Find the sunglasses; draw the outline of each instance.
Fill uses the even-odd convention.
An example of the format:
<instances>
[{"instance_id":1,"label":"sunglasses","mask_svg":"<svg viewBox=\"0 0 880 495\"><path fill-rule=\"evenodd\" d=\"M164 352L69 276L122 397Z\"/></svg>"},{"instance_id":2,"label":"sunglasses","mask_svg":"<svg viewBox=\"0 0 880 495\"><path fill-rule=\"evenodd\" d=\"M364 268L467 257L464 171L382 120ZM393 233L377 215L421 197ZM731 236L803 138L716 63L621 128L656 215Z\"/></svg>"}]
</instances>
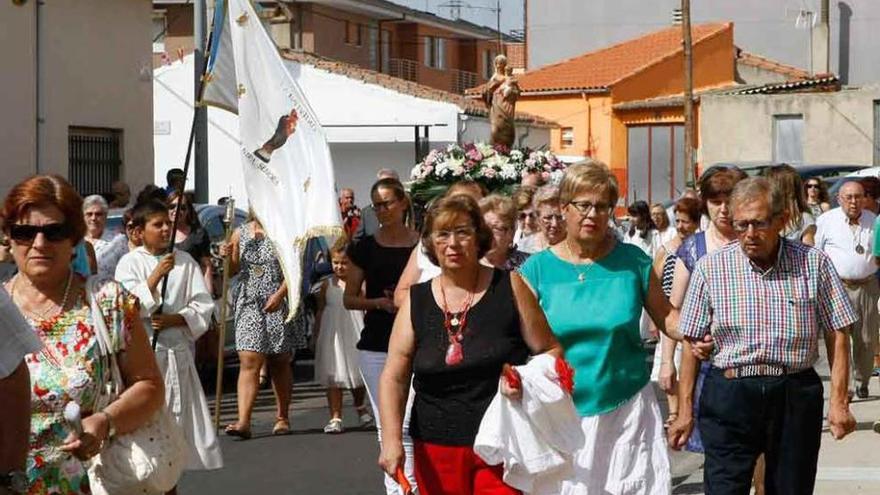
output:
<instances>
[{"instance_id":1,"label":"sunglasses","mask_svg":"<svg viewBox=\"0 0 880 495\"><path fill-rule=\"evenodd\" d=\"M71 238L72 234L72 228L69 224L55 223L42 225L16 224L9 225L9 237L18 242L33 242L36 237L39 233L43 233L46 240L50 242L60 242Z\"/></svg>"},{"instance_id":2,"label":"sunglasses","mask_svg":"<svg viewBox=\"0 0 880 495\"><path fill-rule=\"evenodd\" d=\"M808 183L806 186L807 189L818 189L819 187L819 185L817 184L812 184Z\"/></svg>"}]
</instances>

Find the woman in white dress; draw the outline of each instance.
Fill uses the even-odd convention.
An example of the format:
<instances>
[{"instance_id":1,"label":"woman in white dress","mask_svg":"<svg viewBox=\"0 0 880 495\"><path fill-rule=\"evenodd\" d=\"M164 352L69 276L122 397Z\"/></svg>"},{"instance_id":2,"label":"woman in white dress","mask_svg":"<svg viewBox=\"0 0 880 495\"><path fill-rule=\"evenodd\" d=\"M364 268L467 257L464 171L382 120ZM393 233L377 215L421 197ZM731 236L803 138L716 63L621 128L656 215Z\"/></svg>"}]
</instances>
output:
<instances>
[{"instance_id":1,"label":"woman in white dress","mask_svg":"<svg viewBox=\"0 0 880 495\"><path fill-rule=\"evenodd\" d=\"M674 240L677 236L677 231L675 225L671 225L674 218L671 218L669 214L662 204L656 203L651 206L650 212L650 216L656 227L659 237L659 246L665 245Z\"/></svg>"},{"instance_id":2,"label":"woman in white dress","mask_svg":"<svg viewBox=\"0 0 880 495\"><path fill-rule=\"evenodd\" d=\"M348 246L347 240L343 235L330 249L333 276L323 282L318 295L318 307L315 319L316 323L312 337L315 341L315 381L327 387L328 406L330 410L330 420L324 428L325 433L334 434L343 432L342 408L343 390L347 389L351 391L361 426L366 426L374 421L365 404L365 391L363 378L360 371L358 351L356 347L363 325L363 312L359 310L346 310L343 304L343 295L350 261L346 253Z\"/></svg>"},{"instance_id":3,"label":"woman in white dress","mask_svg":"<svg viewBox=\"0 0 880 495\"><path fill-rule=\"evenodd\" d=\"M213 301L205 286L199 265L185 252L176 250L171 254L163 255L171 239L171 227L166 206L159 201L151 201L137 206L132 217L132 225L144 244L122 257L117 265L116 278L127 289L139 298L142 317L151 339L158 332L155 355L165 383L167 408L183 430L189 447L189 456L186 468L190 470L218 469L223 466L220 448L194 362L192 351L193 343L208 330L213 307ZM163 277L168 274L168 282L164 300L161 294Z\"/></svg>"}]
</instances>

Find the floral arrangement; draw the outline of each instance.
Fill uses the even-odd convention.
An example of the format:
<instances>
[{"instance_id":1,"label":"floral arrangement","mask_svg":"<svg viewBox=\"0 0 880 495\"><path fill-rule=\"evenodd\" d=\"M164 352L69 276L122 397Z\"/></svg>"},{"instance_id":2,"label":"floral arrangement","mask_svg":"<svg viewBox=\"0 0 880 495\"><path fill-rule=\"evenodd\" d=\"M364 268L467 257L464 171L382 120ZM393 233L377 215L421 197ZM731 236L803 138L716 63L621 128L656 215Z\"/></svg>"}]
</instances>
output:
<instances>
[{"instance_id":1,"label":"floral arrangement","mask_svg":"<svg viewBox=\"0 0 880 495\"><path fill-rule=\"evenodd\" d=\"M508 150L504 147L478 142L463 145L451 144L444 149L432 149L425 158L412 169L410 191L415 200L427 202L441 194L454 182L468 180L480 182L493 192L510 192L527 174L540 173L545 183L558 183L561 179L566 165L549 151L524 148Z\"/></svg>"}]
</instances>

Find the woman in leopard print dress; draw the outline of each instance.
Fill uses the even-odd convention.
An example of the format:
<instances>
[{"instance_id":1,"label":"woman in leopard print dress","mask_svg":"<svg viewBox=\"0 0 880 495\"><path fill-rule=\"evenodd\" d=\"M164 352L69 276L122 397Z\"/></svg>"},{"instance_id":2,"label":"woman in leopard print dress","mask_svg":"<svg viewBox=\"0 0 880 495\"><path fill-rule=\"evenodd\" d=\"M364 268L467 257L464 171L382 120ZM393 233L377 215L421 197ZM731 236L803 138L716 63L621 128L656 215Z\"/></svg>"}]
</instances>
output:
<instances>
[{"instance_id":1,"label":"woman in leopard print dress","mask_svg":"<svg viewBox=\"0 0 880 495\"><path fill-rule=\"evenodd\" d=\"M227 426L226 434L247 438L251 435L250 426L252 409L259 387L259 372L265 361L268 365L276 398L277 411L273 434L287 434L290 430L288 415L292 384L291 358L295 349L305 348L307 344L305 319L301 313L289 324L284 321L288 313L287 290L280 264L272 244L258 221L254 218L237 229L228 245L220 249L222 254L230 253L230 275L240 273L234 300L236 349L239 355L240 367L238 382L238 421Z\"/></svg>"}]
</instances>

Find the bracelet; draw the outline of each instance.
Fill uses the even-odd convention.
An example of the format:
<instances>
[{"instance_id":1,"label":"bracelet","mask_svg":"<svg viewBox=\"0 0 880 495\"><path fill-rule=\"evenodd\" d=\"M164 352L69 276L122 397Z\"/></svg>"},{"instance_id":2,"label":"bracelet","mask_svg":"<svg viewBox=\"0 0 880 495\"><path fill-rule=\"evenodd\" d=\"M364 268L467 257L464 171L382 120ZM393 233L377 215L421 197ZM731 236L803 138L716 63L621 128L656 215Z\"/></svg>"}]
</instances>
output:
<instances>
[{"instance_id":1,"label":"bracelet","mask_svg":"<svg viewBox=\"0 0 880 495\"><path fill-rule=\"evenodd\" d=\"M105 440L108 440L112 438L116 435L116 432L112 417L109 413L104 410L100 410L95 414L102 414L106 419L108 426L107 434Z\"/></svg>"}]
</instances>

